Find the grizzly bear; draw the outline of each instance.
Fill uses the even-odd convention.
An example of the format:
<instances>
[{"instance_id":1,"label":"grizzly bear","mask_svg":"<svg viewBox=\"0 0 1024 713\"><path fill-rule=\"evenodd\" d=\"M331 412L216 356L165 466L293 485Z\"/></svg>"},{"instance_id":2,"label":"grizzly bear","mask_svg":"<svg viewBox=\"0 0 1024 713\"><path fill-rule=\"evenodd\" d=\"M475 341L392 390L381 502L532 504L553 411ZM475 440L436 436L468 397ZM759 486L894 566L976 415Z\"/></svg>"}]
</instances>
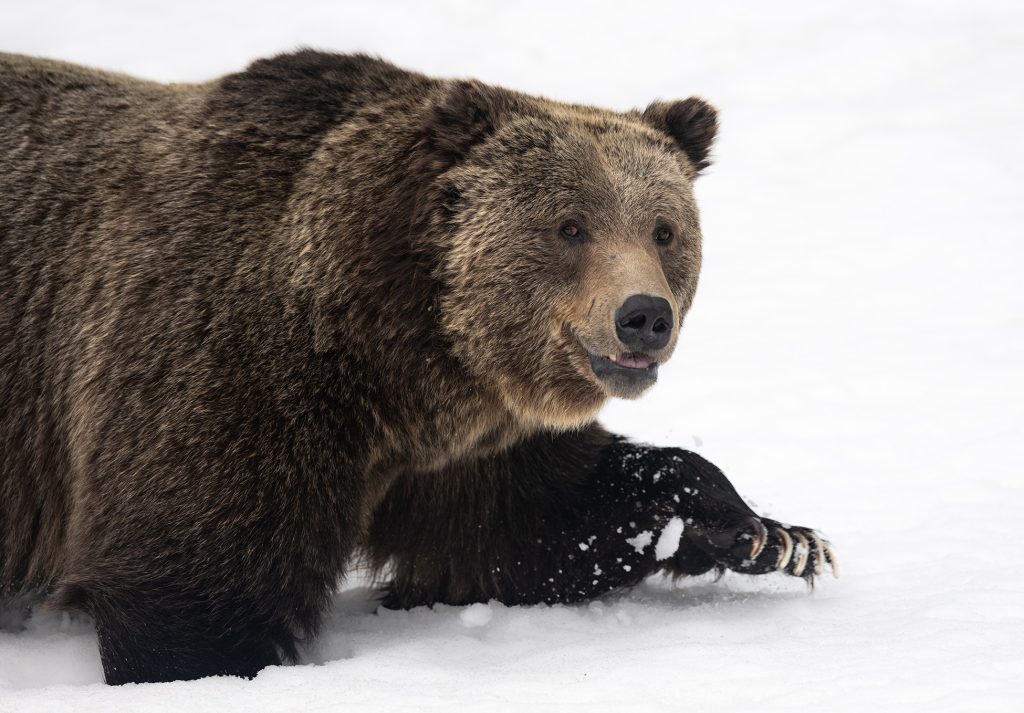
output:
<instances>
[{"instance_id":1,"label":"grizzly bear","mask_svg":"<svg viewBox=\"0 0 1024 713\"><path fill-rule=\"evenodd\" d=\"M633 444L594 423L609 397L635 398L656 381L659 365L669 359L696 289L702 238L692 190L717 130L716 110L697 97L621 113L541 99L473 81L436 80L367 56L301 51L255 62L244 71L201 85L164 85L39 59L0 54L0 595L41 594L56 608L83 610L94 619L107 683L162 681L222 674L253 677L264 666L295 658L297 641L314 635L347 563L360 556L388 578L382 601L387 608L494 600L510 604L578 602L635 584L655 572L690 575L726 568L751 575L780 571L811 580L835 559L818 533L756 516L717 468L691 451Z\"/></svg>"}]
</instances>

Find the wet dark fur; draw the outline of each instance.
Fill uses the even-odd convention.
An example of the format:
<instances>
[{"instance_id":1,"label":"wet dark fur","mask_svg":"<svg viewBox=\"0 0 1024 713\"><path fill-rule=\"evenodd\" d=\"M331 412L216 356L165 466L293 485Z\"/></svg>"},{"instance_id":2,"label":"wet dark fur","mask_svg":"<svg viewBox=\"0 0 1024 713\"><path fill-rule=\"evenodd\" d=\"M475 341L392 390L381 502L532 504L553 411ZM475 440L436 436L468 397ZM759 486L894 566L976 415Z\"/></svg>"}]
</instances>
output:
<instances>
[{"instance_id":1,"label":"wet dark fur","mask_svg":"<svg viewBox=\"0 0 1024 713\"><path fill-rule=\"evenodd\" d=\"M393 606L488 600L522 603L581 600L630 584L659 569L688 574L724 565L752 572L770 571L779 551L774 539L756 562L744 561L742 540L753 515L717 469L690 452L628 445L587 422L605 396L581 374L550 359L541 375L565 393L528 416L535 397L524 394L520 410L482 375L457 327L441 329L451 251L459 244L457 215L467 197L444 177L495 131L496 118L508 112L545 119L548 103L475 83L437 81L371 58L304 51L254 63L245 71L205 85L165 86L49 61L0 54L0 597L36 589L50 594L53 606L83 609L95 618L107 682L171 680L223 673L246 676L295 653L295 638L312 635L349 558L358 551L394 575L386 603ZM693 175L704 165L715 127L714 110L695 99L626 116ZM677 554L662 562L625 541L676 516L687 518L687 533ZM697 279L693 256L667 279L686 308ZM570 107L595 123L608 113ZM537 368L537 355L523 353L521 368Z\"/></svg>"}]
</instances>

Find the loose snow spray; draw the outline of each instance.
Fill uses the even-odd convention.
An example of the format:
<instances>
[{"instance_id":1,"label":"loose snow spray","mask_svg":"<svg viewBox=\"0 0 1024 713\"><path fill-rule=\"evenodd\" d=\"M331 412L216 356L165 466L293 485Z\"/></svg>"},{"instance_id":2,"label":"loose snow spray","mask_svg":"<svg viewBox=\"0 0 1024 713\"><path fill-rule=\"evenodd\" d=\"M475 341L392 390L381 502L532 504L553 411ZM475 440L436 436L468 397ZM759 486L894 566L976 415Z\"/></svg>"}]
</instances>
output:
<instances>
[{"instance_id":1,"label":"loose snow spray","mask_svg":"<svg viewBox=\"0 0 1024 713\"><path fill-rule=\"evenodd\" d=\"M656 560L661 561L669 558L675 554L678 549L680 540L684 530L684 523L682 519L678 517L672 517L662 530L655 548L655 554Z\"/></svg>"},{"instance_id":2,"label":"loose snow spray","mask_svg":"<svg viewBox=\"0 0 1024 713\"><path fill-rule=\"evenodd\" d=\"M655 546L655 554L656 560L661 561L669 558L675 554L678 549L680 540L685 527L683 520L678 517L673 517L666 524L662 530ZM645 530L631 538L626 538L626 542L633 547L638 554L642 554L653 541L654 535L650 530Z\"/></svg>"},{"instance_id":3,"label":"loose snow spray","mask_svg":"<svg viewBox=\"0 0 1024 713\"><path fill-rule=\"evenodd\" d=\"M630 538L626 538L626 542L633 547L637 554L642 554L646 548L650 545L653 540L653 533L648 530L644 530L634 537Z\"/></svg>"}]
</instances>

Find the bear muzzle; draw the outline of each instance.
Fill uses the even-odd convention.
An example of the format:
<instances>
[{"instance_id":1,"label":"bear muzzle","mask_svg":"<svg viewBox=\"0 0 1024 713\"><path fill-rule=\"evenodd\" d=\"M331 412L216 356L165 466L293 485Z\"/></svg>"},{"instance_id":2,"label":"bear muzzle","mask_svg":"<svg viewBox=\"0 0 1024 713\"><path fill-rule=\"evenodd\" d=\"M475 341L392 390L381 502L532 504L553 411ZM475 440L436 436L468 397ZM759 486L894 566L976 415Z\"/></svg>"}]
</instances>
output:
<instances>
[{"instance_id":1,"label":"bear muzzle","mask_svg":"<svg viewBox=\"0 0 1024 713\"><path fill-rule=\"evenodd\" d=\"M611 342L601 339L588 340L584 335L577 332L575 336L587 354L593 374L611 396L623 398L636 398L657 381L659 363L665 361L672 353L675 316L672 304L664 298L647 294L635 294L627 297L614 313L615 338Z\"/></svg>"}]
</instances>

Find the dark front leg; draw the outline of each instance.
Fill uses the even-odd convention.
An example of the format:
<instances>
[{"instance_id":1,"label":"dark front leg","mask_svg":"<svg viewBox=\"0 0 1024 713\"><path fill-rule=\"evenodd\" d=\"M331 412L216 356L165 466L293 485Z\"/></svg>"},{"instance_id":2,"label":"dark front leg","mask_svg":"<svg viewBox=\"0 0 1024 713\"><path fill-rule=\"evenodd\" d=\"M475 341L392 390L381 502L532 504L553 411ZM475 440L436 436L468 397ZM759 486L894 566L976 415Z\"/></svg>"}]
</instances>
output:
<instances>
[{"instance_id":1,"label":"dark front leg","mask_svg":"<svg viewBox=\"0 0 1024 713\"><path fill-rule=\"evenodd\" d=\"M381 508L370 534L371 552L378 567L389 563L395 576L384 605L400 608L438 602L459 604L495 598L507 604L580 601L636 584L651 573L698 574L719 567L755 575L776 571L811 579L822 572L826 563L835 563L828 545L811 529L787 526L756 516L718 469L695 453L673 448L656 448L633 444L593 428L582 433L538 437L501 456L436 475L403 479Z\"/></svg>"},{"instance_id":2,"label":"dark front leg","mask_svg":"<svg viewBox=\"0 0 1024 713\"><path fill-rule=\"evenodd\" d=\"M140 497L105 498L110 509L82 508L67 571L50 602L55 608L85 611L95 622L106 682L113 684L172 681L224 675L251 677L264 667L296 658L296 639L313 634L342 572L356 531L334 509L318 508L321 500L294 493L290 499L275 497L273 477L253 482L252 489L242 489L243 482L225 489L179 488L159 501L142 502ZM302 483L296 477L279 482Z\"/></svg>"},{"instance_id":3,"label":"dark front leg","mask_svg":"<svg viewBox=\"0 0 1024 713\"><path fill-rule=\"evenodd\" d=\"M158 589L141 588L133 590L104 592L81 590L79 606L89 612L95 621L105 681L111 685L196 679L211 676L235 676L252 678L263 668L281 663L282 653L294 659L293 634L287 628L254 616L252 604L231 598L213 602L209 596L190 595L167 588ZM224 620L230 616L237 620L227 626Z\"/></svg>"},{"instance_id":4,"label":"dark front leg","mask_svg":"<svg viewBox=\"0 0 1024 713\"><path fill-rule=\"evenodd\" d=\"M149 580L130 583L123 580L117 583L64 583L49 603L58 609L87 611L95 623L104 680L110 684L157 682L202 678L208 676L254 676L263 668L281 663L283 657L295 659L294 635L281 618L275 618L265 603L222 591L184 591L181 582Z\"/></svg>"}]
</instances>

